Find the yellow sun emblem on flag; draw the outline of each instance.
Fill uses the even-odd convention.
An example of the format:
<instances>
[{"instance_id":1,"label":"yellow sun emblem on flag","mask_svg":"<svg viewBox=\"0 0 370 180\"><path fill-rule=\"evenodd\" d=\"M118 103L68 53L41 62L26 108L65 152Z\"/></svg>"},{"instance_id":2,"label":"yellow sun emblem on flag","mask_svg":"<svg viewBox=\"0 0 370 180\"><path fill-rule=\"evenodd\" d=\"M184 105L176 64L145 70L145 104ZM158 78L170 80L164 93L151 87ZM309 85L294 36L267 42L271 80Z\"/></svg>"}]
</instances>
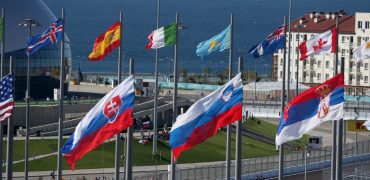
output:
<instances>
[{"instance_id":1,"label":"yellow sun emblem on flag","mask_svg":"<svg viewBox=\"0 0 370 180\"><path fill-rule=\"evenodd\" d=\"M216 40L212 40L210 43L210 49L212 49L217 46L218 42Z\"/></svg>"}]
</instances>

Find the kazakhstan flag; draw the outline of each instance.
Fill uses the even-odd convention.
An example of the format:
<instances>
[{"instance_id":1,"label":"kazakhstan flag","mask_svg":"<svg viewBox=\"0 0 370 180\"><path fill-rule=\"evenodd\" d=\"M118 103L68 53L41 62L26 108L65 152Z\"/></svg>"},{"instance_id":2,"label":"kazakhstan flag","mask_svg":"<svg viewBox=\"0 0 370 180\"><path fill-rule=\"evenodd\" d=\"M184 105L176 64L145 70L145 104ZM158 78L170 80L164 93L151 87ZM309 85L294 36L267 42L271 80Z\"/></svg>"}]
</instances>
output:
<instances>
[{"instance_id":1,"label":"kazakhstan flag","mask_svg":"<svg viewBox=\"0 0 370 180\"><path fill-rule=\"evenodd\" d=\"M196 54L198 56L202 58L200 59L203 59L208 55L213 52L219 50L217 51L222 51L230 48L231 38L231 26L230 24L227 28L217 35L213 37L208 40L202 42L197 45Z\"/></svg>"}]
</instances>

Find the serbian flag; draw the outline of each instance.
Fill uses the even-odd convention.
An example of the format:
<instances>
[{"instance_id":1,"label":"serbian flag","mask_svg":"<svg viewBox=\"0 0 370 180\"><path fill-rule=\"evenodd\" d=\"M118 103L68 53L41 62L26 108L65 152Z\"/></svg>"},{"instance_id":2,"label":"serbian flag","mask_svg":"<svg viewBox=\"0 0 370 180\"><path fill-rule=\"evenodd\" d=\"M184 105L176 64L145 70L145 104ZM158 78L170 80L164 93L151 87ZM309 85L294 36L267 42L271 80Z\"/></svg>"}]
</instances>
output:
<instances>
[{"instance_id":1,"label":"serbian flag","mask_svg":"<svg viewBox=\"0 0 370 180\"><path fill-rule=\"evenodd\" d=\"M301 55L300 60L304 60L308 58L310 56L333 53L337 51L336 47L337 41L337 35L336 28L333 28L325 32L312 37L312 38L306 41L302 42L299 46L299 50Z\"/></svg>"},{"instance_id":2,"label":"serbian flag","mask_svg":"<svg viewBox=\"0 0 370 180\"><path fill-rule=\"evenodd\" d=\"M85 154L97 147L108 139L129 127L132 126L133 122L132 116L134 103L134 77L131 75L98 102L87 114L76 127L75 131L61 149L61 151L67 162L70 166L72 170L74 170L76 161L80 160Z\"/></svg>"},{"instance_id":3,"label":"serbian flag","mask_svg":"<svg viewBox=\"0 0 370 180\"><path fill-rule=\"evenodd\" d=\"M121 30L121 22L118 21L106 30L106 31L96 38L94 45L93 51L88 57L89 60L95 61L104 59L105 56L116 48L120 46Z\"/></svg>"},{"instance_id":4,"label":"serbian flag","mask_svg":"<svg viewBox=\"0 0 370 180\"><path fill-rule=\"evenodd\" d=\"M170 146L173 152L174 160L178 158L182 152L195 146L201 143L207 139L214 136L221 127L242 119L242 85L241 74L239 74L223 86L218 89L207 96L194 103L187 111L187 112L178 116L175 123L172 127L170 134Z\"/></svg>"},{"instance_id":5,"label":"serbian flag","mask_svg":"<svg viewBox=\"0 0 370 180\"><path fill-rule=\"evenodd\" d=\"M343 118L344 90L344 85L343 74L339 74L334 77L321 84L314 87L302 93L295 97L287 104L281 117L276 136L276 145L278 146L287 142L301 138L306 133L317 127L322 123L327 121L338 120Z\"/></svg>"}]
</instances>

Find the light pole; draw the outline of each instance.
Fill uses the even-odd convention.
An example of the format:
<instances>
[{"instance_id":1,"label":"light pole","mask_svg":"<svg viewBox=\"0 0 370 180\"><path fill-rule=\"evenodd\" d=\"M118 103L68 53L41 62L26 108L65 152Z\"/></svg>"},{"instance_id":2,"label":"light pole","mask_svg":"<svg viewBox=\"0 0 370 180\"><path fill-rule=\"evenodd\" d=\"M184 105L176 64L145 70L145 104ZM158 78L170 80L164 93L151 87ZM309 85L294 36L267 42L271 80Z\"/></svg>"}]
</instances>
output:
<instances>
[{"instance_id":1,"label":"light pole","mask_svg":"<svg viewBox=\"0 0 370 180\"><path fill-rule=\"evenodd\" d=\"M298 48L296 52L297 56L296 71L296 97L299 93L299 86L298 88L299 84L299 55ZM297 28L298 33L297 48L299 47L300 33L300 29L304 28L305 27L307 26L303 24L297 24L299 25L295 25L296 30Z\"/></svg>"},{"instance_id":2,"label":"light pole","mask_svg":"<svg viewBox=\"0 0 370 180\"><path fill-rule=\"evenodd\" d=\"M27 66L27 86L25 98L26 102L26 130L25 149L25 157L24 172L25 174L24 179L27 180L28 178L28 157L29 151L28 147L29 135L29 125L30 105L30 55L28 55ZM25 19L25 21L19 24L19 26L28 27L29 27L29 37L33 36L32 35L32 27L42 26L41 25L41 24L35 20L33 19Z\"/></svg>"},{"instance_id":3,"label":"light pole","mask_svg":"<svg viewBox=\"0 0 370 180\"><path fill-rule=\"evenodd\" d=\"M304 161L305 159L304 166L304 180L307 180L307 164L308 158L310 155L310 149L306 144L305 149L305 154Z\"/></svg>"}]
</instances>

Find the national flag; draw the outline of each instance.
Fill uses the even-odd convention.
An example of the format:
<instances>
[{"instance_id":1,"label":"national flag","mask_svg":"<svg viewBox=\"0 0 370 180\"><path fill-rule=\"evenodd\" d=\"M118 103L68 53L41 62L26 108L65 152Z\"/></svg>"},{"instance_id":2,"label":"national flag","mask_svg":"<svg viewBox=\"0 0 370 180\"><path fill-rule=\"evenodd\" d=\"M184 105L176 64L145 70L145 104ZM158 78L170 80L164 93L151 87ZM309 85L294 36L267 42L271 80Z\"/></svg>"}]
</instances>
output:
<instances>
[{"instance_id":1,"label":"national flag","mask_svg":"<svg viewBox=\"0 0 370 180\"><path fill-rule=\"evenodd\" d=\"M284 32L285 30L284 26L280 26L273 32L268 35L268 37L259 44L255 46L252 47L249 51L250 54L257 58L265 55L272 54L277 51L276 50L285 48L285 37Z\"/></svg>"},{"instance_id":2,"label":"national flag","mask_svg":"<svg viewBox=\"0 0 370 180\"><path fill-rule=\"evenodd\" d=\"M4 34L4 17L0 17L0 40L1 42L4 40L4 36L3 38Z\"/></svg>"},{"instance_id":3,"label":"national flag","mask_svg":"<svg viewBox=\"0 0 370 180\"><path fill-rule=\"evenodd\" d=\"M306 133L317 127L322 123L327 121L338 120L343 118L344 90L344 83L343 74L339 74L334 77L321 84L314 87L302 93L295 97L288 103L283 112L280 119L280 123L277 130L276 139L276 145L278 146L284 143L301 138Z\"/></svg>"},{"instance_id":4,"label":"national flag","mask_svg":"<svg viewBox=\"0 0 370 180\"><path fill-rule=\"evenodd\" d=\"M104 59L107 54L111 52L116 48L120 46L121 42L120 43L121 35L121 23L122 22L118 21L107 29L106 31L97 37L94 43L94 46L93 51L88 57L89 60L95 61Z\"/></svg>"},{"instance_id":5,"label":"national flag","mask_svg":"<svg viewBox=\"0 0 370 180\"><path fill-rule=\"evenodd\" d=\"M202 58L200 59L204 59L206 56L215 51L223 51L230 48L231 40L231 25L230 25L220 33L207 40L202 42L197 45L196 54L198 56Z\"/></svg>"},{"instance_id":6,"label":"national flag","mask_svg":"<svg viewBox=\"0 0 370 180\"><path fill-rule=\"evenodd\" d=\"M177 29L177 25L176 23L172 23L168 25L160 28L152 32L148 37L148 38L150 42L144 47L147 49L158 49L163 47L172 45L176 43Z\"/></svg>"},{"instance_id":7,"label":"national flag","mask_svg":"<svg viewBox=\"0 0 370 180\"><path fill-rule=\"evenodd\" d=\"M370 59L370 41L369 41L365 43L360 46L355 48L354 50L353 48L353 53L354 57L357 61L361 61L365 59Z\"/></svg>"},{"instance_id":8,"label":"national flag","mask_svg":"<svg viewBox=\"0 0 370 180\"><path fill-rule=\"evenodd\" d=\"M73 171L75 168L75 162L81 159L85 154L94 149L116 134L117 134L129 127L133 125L133 118L132 118L134 102L134 77L131 75L115 88L101 99L87 114L76 127L75 131L61 149L61 151L67 162Z\"/></svg>"},{"instance_id":9,"label":"national flag","mask_svg":"<svg viewBox=\"0 0 370 180\"><path fill-rule=\"evenodd\" d=\"M28 38L27 41L28 47L26 51L27 55L29 56L45 45L54 44L60 41L61 41L64 30L63 29L63 20L61 19L59 19L51 25L48 29L41 34L34 36Z\"/></svg>"},{"instance_id":10,"label":"national flag","mask_svg":"<svg viewBox=\"0 0 370 180\"><path fill-rule=\"evenodd\" d=\"M325 32L312 37L308 40L303 42L299 45L299 50L301 55L300 60L304 60L311 56L324 54L328 54L336 52L337 37L336 36L336 28L333 28Z\"/></svg>"},{"instance_id":11,"label":"national flag","mask_svg":"<svg viewBox=\"0 0 370 180\"><path fill-rule=\"evenodd\" d=\"M3 121L8 118L12 115L12 111L14 106L13 96L14 90L13 83L14 75L15 74L11 73L6 76L0 79L0 122Z\"/></svg>"},{"instance_id":12,"label":"national flag","mask_svg":"<svg viewBox=\"0 0 370 180\"><path fill-rule=\"evenodd\" d=\"M221 127L242 119L242 85L241 74L239 74L230 81L207 96L194 103L187 111L187 112L178 116L175 123L172 127L170 134L170 146L173 152L174 158L176 160L182 152L195 146L201 143L207 139L214 136Z\"/></svg>"}]
</instances>

